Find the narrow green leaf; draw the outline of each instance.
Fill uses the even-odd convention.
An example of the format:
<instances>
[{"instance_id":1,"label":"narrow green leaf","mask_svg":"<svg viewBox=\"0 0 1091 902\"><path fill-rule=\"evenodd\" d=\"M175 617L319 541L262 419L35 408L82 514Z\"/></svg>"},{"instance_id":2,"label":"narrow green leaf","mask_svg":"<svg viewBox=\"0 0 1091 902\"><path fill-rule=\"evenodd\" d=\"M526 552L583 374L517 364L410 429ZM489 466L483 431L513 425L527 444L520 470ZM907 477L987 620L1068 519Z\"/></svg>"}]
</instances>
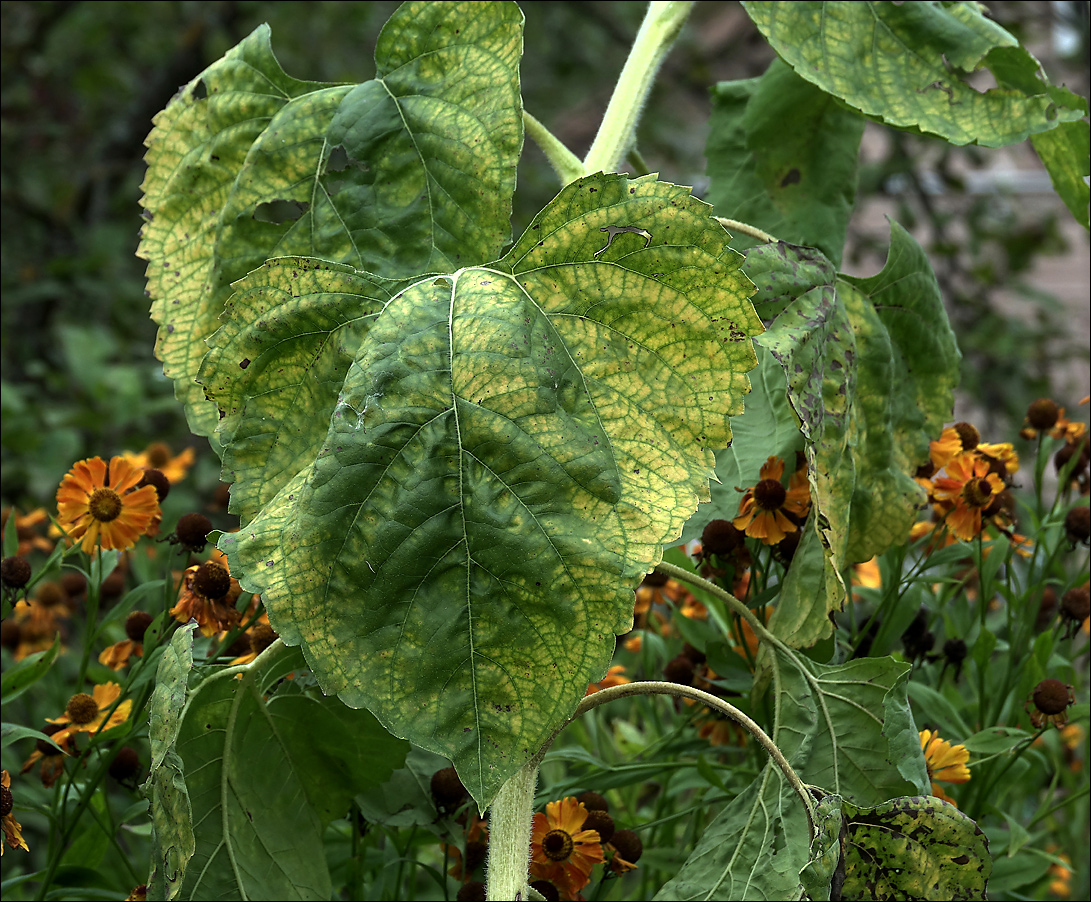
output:
<instances>
[{"instance_id":1,"label":"narrow green leaf","mask_svg":"<svg viewBox=\"0 0 1091 902\"><path fill-rule=\"evenodd\" d=\"M563 721L610 662L615 636L631 626L631 587L661 559L663 543L677 537L688 514L707 496L714 450L730 441L729 417L740 412L755 358L750 338L762 328L747 298L751 288L710 209L683 188L654 180L597 174L566 186L501 261L419 281L390 300L372 322L342 387L318 458L289 481L247 529L220 542L246 585L261 594L284 641L301 644L326 691L372 710L392 732L451 759L481 806Z\"/></svg>"},{"instance_id":2,"label":"narrow green leaf","mask_svg":"<svg viewBox=\"0 0 1091 902\"><path fill-rule=\"evenodd\" d=\"M1041 78L1023 79L1019 87L1001 86L981 92L971 85L964 76L992 62L1004 73L1011 69L1010 56L991 57L995 49L1019 49L1015 38L983 14L980 4L964 1L945 3L865 3L830 0L823 2L744 2L743 6L780 56L802 77L870 117L896 127L930 132L958 145L973 143L993 147L1016 143L1065 122L1077 121L1086 110L1072 94L1053 88Z\"/></svg>"},{"instance_id":3,"label":"narrow green leaf","mask_svg":"<svg viewBox=\"0 0 1091 902\"><path fill-rule=\"evenodd\" d=\"M22 660L15 663L0 676L0 699L5 704L17 698L30 687L48 673L59 653L61 645L59 633L49 648L29 655Z\"/></svg>"},{"instance_id":4,"label":"narrow green leaf","mask_svg":"<svg viewBox=\"0 0 1091 902\"><path fill-rule=\"evenodd\" d=\"M169 645L165 648L157 669L155 686L149 705L149 738L152 758L149 776L143 788L149 799L153 831L152 859L148 884L150 897L157 899L176 899L180 893L187 866L194 852L195 843L189 795L183 773L183 765L174 748L185 702L187 683L192 666L192 641L196 624L187 624L176 630Z\"/></svg>"},{"instance_id":5,"label":"narrow green leaf","mask_svg":"<svg viewBox=\"0 0 1091 902\"><path fill-rule=\"evenodd\" d=\"M710 183L707 199L715 205L719 214L757 226L786 242L819 248L837 266L840 262L847 226L855 202L858 150L866 119L804 79L782 60L775 60L760 78L718 84L712 90L713 104L706 150ZM741 249L753 246L756 240L735 234L731 246Z\"/></svg>"},{"instance_id":6,"label":"narrow green leaf","mask_svg":"<svg viewBox=\"0 0 1091 902\"><path fill-rule=\"evenodd\" d=\"M848 802L842 803L846 826L844 899L984 900L992 865L987 838L974 821L947 802L931 797L897 798L872 808L858 807Z\"/></svg>"}]
</instances>

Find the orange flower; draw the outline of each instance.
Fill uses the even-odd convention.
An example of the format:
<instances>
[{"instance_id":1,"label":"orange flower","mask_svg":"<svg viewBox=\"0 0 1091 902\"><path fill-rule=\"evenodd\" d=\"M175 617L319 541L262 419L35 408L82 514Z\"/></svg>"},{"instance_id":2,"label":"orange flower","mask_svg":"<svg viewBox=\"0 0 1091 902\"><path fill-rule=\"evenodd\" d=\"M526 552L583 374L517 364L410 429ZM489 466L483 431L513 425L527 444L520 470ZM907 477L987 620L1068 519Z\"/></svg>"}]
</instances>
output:
<instances>
[{"instance_id":1,"label":"orange flower","mask_svg":"<svg viewBox=\"0 0 1091 902\"><path fill-rule=\"evenodd\" d=\"M959 540L968 541L981 534L983 511L991 505L995 497L1005 490L1004 482L991 470L986 460L968 455L963 455L948 462L946 469L947 476L935 478L933 498L946 512L946 526Z\"/></svg>"},{"instance_id":2,"label":"orange flower","mask_svg":"<svg viewBox=\"0 0 1091 902\"><path fill-rule=\"evenodd\" d=\"M962 745L952 745L939 737L938 733L930 730L920 731L921 748L924 753L928 776L931 781L932 795L953 804L954 800L946 794L936 781L959 784L967 782L972 778L967 765L969 758L969 751Z\"/></svg>"},{"instance_id":3,"label":"orange flower","mask_svg":"<svg viewBox=\"0 0 1091 902\"><path fill-rule=\"evenodd\" d=\"M85 553L92 554L99 543L105 549L124 550L133 546L160 514L156 490L150 484L137 489L144 473L120 457L113 457L108 466L101 458L95 457L77 462L61 482L57 495L59 524L66 532L70 541L82 540L81 547Z\"/></svg>"},{"instance_id":4,"label":"orange flower","mask_svg":"<svg viewBox=\"0 0 1091 902\"><path fill-rule=\"evenodd\" d=\"M594 683L590 683L584 695L587 696L607 688L618 685L626 684L632 681L623 675L626 668L622 665L613 665L609 669L605 677L601 680Z\"/></svg>"},{"instance_id":5,"label":"orange flower","mask_svg":"<svg viewBox=\"0 0 1091 902\"><path fill-rule=\"evenodd\" d=\"M235 604L242 591L236 579L230 577L226 556L215 550L211 559L203 564L190 567L183 574L181 590L178 602L170 611L171 616L183 624L195 619L203 636L210 637L217 633L233 629L241 620Z\"/></svg>"},{"instance_id":6,"label":"orange flower","mask_svg":"<svg viewBox=\"0 0 1091 902\"><path fill-rule=\"evenodd\" d=\"M15 818L12 811L8 810L2 815L2 824L4 836L4 841L0 843L0 856L2 856L7 845L16 850L30 851L21 833L21 825ZM9 808L11 803L10 778L8 771L4 769L0 774L0 786L2 786L5 804L5 808Z\"/></svg>"},{"instance_id":7,"label":"orange flower","mask_svg":"<svg viewBox=\"0 0 1091 902\"><path fill-rule=\"evenodd\" d=\"M55 719L46 719L51 723L65 725L67 733L86 732L92 734L106 731L122 724L128 719L132 708L132 699L126 699L120 702L112 713L108 713L121 694L121 687L118 683L109 682L94 687L91 695L79 693L71 698L63 715ZM59 744L63 744L57 739L58 733L52 737Z\"/></svg>"},{"instance_id":8,"label":"orange flower","mask_svg":"<svg viewBox=\"0 0 1091 902\"><path fill-rule=\"evenodd\" d=\"M532 825L530 874L535 878L549 881L555 885L563 896L572 899L589 883L591 868L605 859L598 831L584 830L583 826L588 814L586 807L574 797L567 797L562 800L548 803L545 812L535 814Z\"/></svg>"},{"instance_id":9,"label":"orange flower","mask_svg":"<svg viewBox=\"0 0 1091 902\"><path fill-rule=\"evenodd\" d=\"M784 470L784 461L772 455L761 468L759 482L745 490L745 495L740 503L739 512L732 522L736 529L744 531L747 535L761 540L764 545L775 545L784 539L785 535L798 530L798 525L789 515L802 520L806 515L810 502L810 497L805 470L797 470L789 479L789 486L786 490L781 481Z\"/></svg>"},{"instance_id":10,"label":"orange flower","mask_svg":"<svg viewBox=\"0 0 1091 902\"><path fill-rule=\"evenodd\" d=\"M188 448L178 455L173 457L170 447L166 443L160 442L151 443L143 452L136 454L128 451L122 456L135 467L140 469L147 468L158 470L165 476L172 485L182 480L194 462L195 454L193 448Z\"/></svg>"}]
</instances>

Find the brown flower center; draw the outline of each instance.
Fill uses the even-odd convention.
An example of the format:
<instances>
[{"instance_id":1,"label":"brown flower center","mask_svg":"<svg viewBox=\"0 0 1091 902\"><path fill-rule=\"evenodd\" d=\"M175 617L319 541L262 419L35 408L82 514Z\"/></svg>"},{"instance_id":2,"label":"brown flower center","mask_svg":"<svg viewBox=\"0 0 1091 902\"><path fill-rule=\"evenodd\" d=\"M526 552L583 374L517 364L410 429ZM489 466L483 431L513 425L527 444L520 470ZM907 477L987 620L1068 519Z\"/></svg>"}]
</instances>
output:
<instances>
[{"instance_id":1,"label":"brown flower center","mask_svg":"<svg viewBox=\"0 0 1091 902\"><path fill-rule=\"evenodd\" d=\"M989 503L993 493L993 488L986 478L976 477L967 481L962 490L962 497L968 505L979 508L984 507Z\"/></svg>"},{"instance_id":2,"label":"brown flower center","mask_svg":"<svg viewBox=\"0 0 1091 902\"><path fill-rule=\"evenodd\" d=\"M231 587L230 576L228 570L215 561L207 561L199 567L193 579L193 589L207 599L216 600L226 596Z\"/></svg>"},{"instance_id":3,"label":"brown flower center","mask_svg":"<svg viewBox=\"0 0 1091 902\"><path fill-rule=\"evenodd\" d=\"M147 461L149 466L155 469L160 469L171 460L171 451L169 446L164 443L158 442L152 444L146 449Z\"/></svg>"},{"instance_id":4,"label":"brown flower center","mask_svg":"<svg viewBox=\"0 0 1091 902\"><path fill-rule=\"evenodd\" d=\"M980 441L980 434L976 427L969 423L965 422L957 422L953 427L959 437L962 447L964 451L972 450L977 447Z\"/></svg>"},{"instance_id":5,"label":"brown flower center","mask_svg":"<svg viewBox=\"0 0 1091 902\"><path fill-rule=\"evenodd\" d=\"M71 722L81 726L92 722L99 712L99 705L91 695L84 693L79 693L71 697L66 707L66 714Z\"/></svg>"},{"instance_id":6,"label":"brown flower center","mask_svg":"<svg viewBox=\"0 0 1091 902\"><path fill-rule=\"evenodd\" d=\"M787 492L779 480L768 478L760 481L754 488L753 496L757 505L764 510L769 511L779 510L783 505L786 499Z\"/></svg>"},{"instance_id":7,"label":"brown flower center","mask_svg":"<svg viewBox=\"0 0 1091 902\"><path fill-rule=\"evenodd\" d=\"M566 831L555 829L546 834L542 841L542 849L546 856L552 861L563 861L569 858L574 848L574 844L571 837Z\"/></svg>"},{"instance_id":8,"label":"brown flower center","mask_svg":"<svg viewBox=\"0 0 1091 902\"><path fill-rule=\"evenodd\" d=\"M99 522L110 522L119 516L123 508L121 497L113 489L105 488L96 488L92 494L88 503L91 516Z\"/></svg>"}]
</instances>

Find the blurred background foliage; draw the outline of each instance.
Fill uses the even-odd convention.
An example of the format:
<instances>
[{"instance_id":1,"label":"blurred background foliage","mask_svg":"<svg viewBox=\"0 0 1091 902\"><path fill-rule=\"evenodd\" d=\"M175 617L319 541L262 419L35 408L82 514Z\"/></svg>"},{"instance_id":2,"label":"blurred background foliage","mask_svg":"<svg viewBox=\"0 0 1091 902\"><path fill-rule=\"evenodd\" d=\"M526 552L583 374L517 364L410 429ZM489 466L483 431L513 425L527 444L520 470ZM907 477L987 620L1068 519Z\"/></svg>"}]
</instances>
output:
<instances>
[{"instance_id":1,"label":"blurred background foliage","mask_svg":"<svg viewBox=\"0 0 1091 902\"><path fill-rule=\"evenodd\" d=\"M0 185L2 445L0 488L4 505L52 507L57 482L74 460L167 442L176 453L191 443L200 455L193 488L209 498L218 484L218 463L203 441L192 437L153 352L155 333L144 292L144 263L136 258L144 144L153 117L183 85L262 22L271 23L274 49L287 73L305 79L358 82L374 76L374 38L397 3L379 2L63 2L0 2ZM1088 239L1048 186L1029 146L1000 152L948 146L939 141L870 127L864 145L859 207L852 223L844 267L851 272L874 273L885 259L886 212L910 228L930 252L965 356L962 403L991 417L997 427L1020 423L1027 402L1045 394L1070 405L1087 391ZM643 14L645 2L525 2L524 96L526 107L580 156L586 152ZM758 76L774 55L737 2L701 2L665 66L639 133L640 149L650 168L703 194L709 87L717 81ZM1086 2L992 2L985 6L1041 58L1052 80L1088 96L1088 6ZM559 188L538 148L528 142L520 168L513 228L516 236ZM1038 276L1061 265L1082 273L1074 293L1060 298ZM1021 171L1010 185L994 175Z\"/></svg>"}]
</instances>

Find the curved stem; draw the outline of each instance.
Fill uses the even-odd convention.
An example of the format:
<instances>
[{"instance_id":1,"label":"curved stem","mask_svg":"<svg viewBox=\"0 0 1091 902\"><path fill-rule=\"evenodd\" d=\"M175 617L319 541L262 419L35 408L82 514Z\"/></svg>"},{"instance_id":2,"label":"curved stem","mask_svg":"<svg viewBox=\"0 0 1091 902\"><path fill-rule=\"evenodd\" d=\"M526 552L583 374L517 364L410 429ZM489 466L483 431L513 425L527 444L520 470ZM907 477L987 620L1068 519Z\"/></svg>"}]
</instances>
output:
<instances>
[{"instance_id":1,"label":"curved stem","mask_svg":"<svg viewBox=\"0 0 1091 902\"><path fill-rule=\"evenodd\" d=\"M584 175L583 162L538 120L524 109L523 120L525 132L543 152L560 179L562 185L566 185Z\"/></svg>"},{"instance_id":2,"label":"curved stem","mask_svg":"<svg viewBox=\"0 0 1091 902\"><path fill-rule=\"evenodd\" d=\"M814 802L806 788L778 747L759 725L737 708L712 694L689 686L664 681L642 681L605 688L587 697L577 706L573 719L607 702L624 697L646 694L658 694L690 698L718 711L729 717L749 732L763 747L803 803L809 822L812 837L816 836L816 817Z\"/></svg>"},{"instance_id":3,"label":"curved stem","mask_svg":"<svg viewBox=\"0 0 1091 902\"><path fill-rule=\"evenodd\" d=\"M750 224L720 216L713 216L714 219L727 229L747 235L764 243L775 244L779 241L777 238Z\"/></svg>"},{"instance_id":4,"label":"curved stem","mask_svg":"<svg viewBox=\"0 0 1091 902\"><path fill-rule=\"evenodd\" d=\"M621 73L597 134L583 164L583 172L587 174L599 171L614 172L633 144L636 126L659 68L684 24L693 5L693 0L653 0L649 5L646 15Z\"/></svg>"}]
</instances>

